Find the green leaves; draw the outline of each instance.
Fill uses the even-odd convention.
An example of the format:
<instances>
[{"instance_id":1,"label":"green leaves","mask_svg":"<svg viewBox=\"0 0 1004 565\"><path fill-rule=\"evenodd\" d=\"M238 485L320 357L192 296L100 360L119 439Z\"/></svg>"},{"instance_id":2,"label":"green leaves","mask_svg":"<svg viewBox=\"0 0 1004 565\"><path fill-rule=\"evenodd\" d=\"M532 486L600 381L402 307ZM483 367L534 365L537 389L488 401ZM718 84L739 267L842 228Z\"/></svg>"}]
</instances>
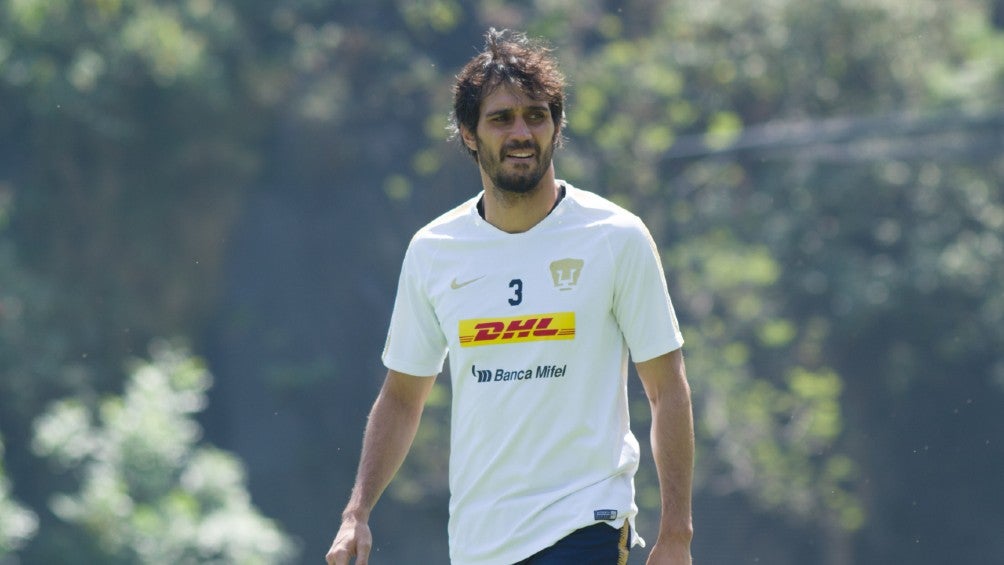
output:
<instances>
[{"instance_id":1,"label":"green leaves","mask_svg":"<svg viewBox=\"0 0 1004 565\"><path fill-rule=\"evenodd\" d=\"M458 25L462 12L457 2L450 0L405 0L399 3L399 9L405 21L409 27L417 32L422 32L428 29L438 33L442 33L450 31Z\"/></svg>"},{"instance_id":2,"label":"green leaves","mask_svg":"<svg viewBox=\"0 0 1004 565\"><path fill-rule=\"evenodd\" d=\"M712 492L743 491L763 508L852 532L862 526L865 512L853 489L858 467L836 448L845 429L841 413L843 381L833 369L796 364L800 352L813 348L819 338L817 331L799 331L799 322L783 317L783 304L774 294L782 269L766 247L740 244L728 231L720 229L667 251L667 270L680 289L674 296L693 321L685 325L688 370L693 384L699 443L708 452L699 459L697 482ZM815 356L800 354L815 366Z\"/></svg>"},{"instance_id":3,"label":"green leaves","mask_svg":"<svg viewBox=\"0 0 1004 565\"><path fill-rule=\"evenodd\" d=\"M180 78L186 78L197 74L204 63L207 46L207 38L185 25L178 10L174 8L155 4L139 5L134 16L125 22L121 31L121 40L124 48L146 63L156 83L167 86Z\"/></svg>"},{"instance_id":4,"label":"green leaves","mask_svg":"<svg viewBox=\"0 0 1004 565\"><path fill-rule=\"evenodd\" d=\"M233 455L199 443L201 430L193 416L204 408L210 377L199 360L190 357L183 348L158 343L152 360L135 365L122 396L105 399L96 414L76 399L58 401L35 422L34 452L49 459L78 482L78 491L53 495L50 506L58 518L86 533L100 553L90 558L103 563L166 563L201 562L268 564L285 562L294 555L291 542L274 523L260 515L251 504L241 463Z\"/></svg>"},{"instance_id":5,"label":"green leaves","mask_svg":"<svg viewBox=\"0 0 1004 565\"><path fill-rule=\"evenodd\" d=\"M229 555L245 563L279 551L285 539L248 504L242 469L232 456L201 444L195 417L206 401L207 374L199 362L162 352L123 375L121 361L159 335L201 335L218 305L223 259L234 252L231 228L250 185L284 209L317 211L374 245L353 243L367 272L354 274L352 252L337 256L338 278L372 290L394 279L407 230L468 195L477 182L469 158L444 142L451 78L489 25L522 29L549 38L571 83L566 146L555 155L559 177L609 196L643 216L660 245L683 330L698 422L699 498L737 492L763 514L793 517L799 534L824 532L828 545L862 547L858 561L950 562L954 554L914 542L914 530L997 536L999 499L987 485L998 479L999 395L1004 393L1004 211L1000 137L1004 38L979 0L836 0L831 2L700 0L625 2L558 0L460 2L453 0L234 2L227 0L9 0L0 9L0 415L8 443L6 485L0 477L0 552L22 547L27 559L83 551L82 561L113 563ZM263 389L311 397L342 375L370 374L372 360L327 344L320 362L295 346L264 348ZM444 497L449 390L438 383L413 453L388 494L407 503ZM242 332L273 344L277 333L324 335L332 326L276 330L258 304L238 296ZM349 319L372 319L372 312L336 299L387 304L380 290L364 301L329 284L304 300ZM274 219L263 204L247 229L270 242L261 253L305 257L303 241L266 231ZM59 475L51 478L31 464L28 424L52 398L65 398L38 420L33 446ZM638 484L642 510L656 513L655 481L643 465ZM898 445L932 444L929 467L903 457ZM260 273L262 287L315 291ZM52 527L32 514L48 501L59 517ZM345 404L369 403L353 378ZM283 519L298 520L302 501L290 501ZM332 484L350 482L353 465L343 465ZM331 441L331 429L319 430L303 444ZM986 501L985 513L969 511L973 501ZM944 524L947 512L972 519Z\"/></svg>"},{"instance_id":6,"label":"green leaves","mask_svg":"<svg viewBox=\"0 0 1004 565\"><path fill-rule=\"evenodd\" d=\"M2 462L4 451L2 439L0 437L0 562L7 555L19 549L33 537L38 527L37 515L11 498L11 487L6 476Z\"/></svg>"}]
</instances>

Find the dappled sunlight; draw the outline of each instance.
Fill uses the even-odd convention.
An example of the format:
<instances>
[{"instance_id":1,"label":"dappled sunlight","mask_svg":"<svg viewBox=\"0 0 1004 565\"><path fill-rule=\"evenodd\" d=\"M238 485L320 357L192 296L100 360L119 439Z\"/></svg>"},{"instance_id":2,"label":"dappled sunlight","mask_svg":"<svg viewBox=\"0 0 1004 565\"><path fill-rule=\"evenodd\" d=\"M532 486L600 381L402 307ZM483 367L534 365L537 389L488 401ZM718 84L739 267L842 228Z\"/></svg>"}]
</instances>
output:
<instances>
[{"instance_id":1,"label":"dappled sunlight","mask_svg":"<svg viewBox=\"0 0 1004 565\"><path fill-rule=\"evenodd\" d=\"M53 405L36 422L34 451L66 470L79 484L79 492L54 494L49 505L60 520L83 528L107 558L146 563L173 563L208 560L266 565L284 562L293 556L293 543L271 520L260 515L251 503L241 462L233 455L200 443L201 429L193 417L205 407L205 397L211 380L202 363L181 348L160 342L153 347L153 359L135 364L122 396L104 399L96 412L77 400L63 400Z\"/></svg>"},{"instance_id":2,"label":"dappled sunlight","mask_svg":"<svg viewBox=\"0 0 1004 565\"><path fill-rule=\"evenodd\" d=\"M683 334L697 429L694 554L697 562L802 565L989 563L1003 555L1000 476L1004 476L1004 331L1004 3L981 0L762 0L660 0L620 3L599 0L287 2L216 0L10 0L0 6L0 470L0 563L318 563L334 534L357 467L359 436L385 370L379 363L402 256L413 231L480 190L477 168L448 131L452 81L489 26L518 28L549 40L569 82L564 142L553 158L557 177L607 197L643 218L658 246ZM413 449L386 492L389 508L372 516L381 563L445 562L451 391L446 373L433 387ZM648 404L637 378L632 377L632 415L644 458L636 482L641 536L653 540L662 501L647 445ZM643 562L648 549L634 548L631 564Z\"/></svg>"}]
</instances>

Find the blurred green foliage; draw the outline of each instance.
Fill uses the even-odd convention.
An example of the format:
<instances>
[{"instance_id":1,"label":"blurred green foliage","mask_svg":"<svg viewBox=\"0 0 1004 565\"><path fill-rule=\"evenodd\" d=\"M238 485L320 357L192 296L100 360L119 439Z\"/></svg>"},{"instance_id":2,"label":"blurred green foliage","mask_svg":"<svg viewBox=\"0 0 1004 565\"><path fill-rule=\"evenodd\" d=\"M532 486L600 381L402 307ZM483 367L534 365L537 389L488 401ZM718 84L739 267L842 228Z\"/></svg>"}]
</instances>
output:
<instances>
[{"instance_id":1,"label":"blurred green foliage","mask_svg":"<svg viewBox=\"0 0 1004 565\"><path fill-rule=\"evenodd\" d=\"M36 420L33 450L70 475L77 488L72 493L54 492L49 505L60 520L79 528L89 541L71 557L52 555L64 563L226 563L271 564L291 562L293 544L274 522L259 514L249 501L242 464L231 454L199 443L201 430L193 417L205 408L210 376L200 362L178 347L160 343L154 346L152 360L134 365L122 396L102 400L96 414L77 399L60 400Z\"/></svg>"},{"instance_id":2,"label":"blurred green foliage","mask_svg":"<svg viewBox=\"0 0 1004 565\"><path fill-rule=\"evenodd\" d=\"M35 535L38 523L36 515L11 497L11 489L2 464L3 448L2 438L0 440L0 563L8 555L13 554Z\"/></svg>"}]
</instances>

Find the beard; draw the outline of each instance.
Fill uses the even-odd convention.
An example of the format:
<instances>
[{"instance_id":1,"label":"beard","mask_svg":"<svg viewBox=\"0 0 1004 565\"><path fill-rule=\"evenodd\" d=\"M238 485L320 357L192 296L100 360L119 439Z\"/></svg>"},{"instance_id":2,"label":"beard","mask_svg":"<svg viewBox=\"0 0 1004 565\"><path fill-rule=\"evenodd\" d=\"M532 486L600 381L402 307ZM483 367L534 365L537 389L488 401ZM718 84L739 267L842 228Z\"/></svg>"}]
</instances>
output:
<instances>
[{"instance_id":1,"label":"beard","mask_svg":"<svg viewBox=\"0 0 1004 565\"><path fill-rule=\"evenodd\" d=\"M477 141L478 159L480 165L496 189L509 194L527 194L536 188L550 166L553 153L553 144L549 145L544 152L533 140L522 143L512 143L505 146L500 150L498 156L486 151L479 137ZM532 162L526 163L519 163L514 170L504 168L504 162L508 159L507 154L518 149L529 149L533 151L534 157Z\"/></svg>"}]
</instances>

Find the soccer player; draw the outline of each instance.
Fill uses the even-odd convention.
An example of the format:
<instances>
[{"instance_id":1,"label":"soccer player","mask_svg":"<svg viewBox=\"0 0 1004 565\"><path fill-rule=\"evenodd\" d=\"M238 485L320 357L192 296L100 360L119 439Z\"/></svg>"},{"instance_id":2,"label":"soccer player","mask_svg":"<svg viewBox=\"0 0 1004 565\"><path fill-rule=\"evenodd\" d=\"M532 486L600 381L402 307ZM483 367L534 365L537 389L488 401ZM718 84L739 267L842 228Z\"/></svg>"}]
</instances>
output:
<instances>
[{"instance_id":1,"label":"soccer player","mask_svg":"<svg viewBox=\"0 0 1004 565\"><path fill-rule=\"evenodd\" d=\"M485 49L464 67L454 83L454 132L479 165L484 191L416 232L405 254L383 359L389 371L367 422L356 482L326 560L329 565L367 564L373 541L367 518L410 449L429 392L449 353L452 384L449 533L451 562L457 565L610 565L626 563L629 548L642 542L635 529L634 475L639 463L639 445L629 428L627 381L628 357L633 360L652 408L651 442L661 491L661 521L648 564L690 565L693 418L681 347L683 343L655 243L639 218L605 199L556 179L552 159L564 121L564 80L549 49L522 33L488 31Z\"/></svg>"}]
</instances>

